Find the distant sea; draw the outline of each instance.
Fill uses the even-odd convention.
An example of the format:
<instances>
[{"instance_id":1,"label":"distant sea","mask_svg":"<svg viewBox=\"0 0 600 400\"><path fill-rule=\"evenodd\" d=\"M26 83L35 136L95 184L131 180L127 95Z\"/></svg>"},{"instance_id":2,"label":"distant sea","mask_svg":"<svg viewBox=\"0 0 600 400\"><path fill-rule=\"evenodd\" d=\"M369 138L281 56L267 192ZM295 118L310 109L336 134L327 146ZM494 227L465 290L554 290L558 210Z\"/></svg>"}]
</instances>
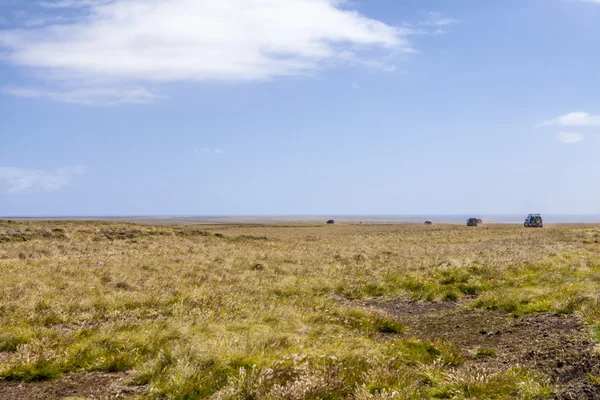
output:
<instances>
[{"instance_id":1,"label":"distant sea","mask_svg":"<svg viewBox=\"0 0 600 400\"><path fill-rule=\"evenodd\" d=\"M486 222L493 223L523 223L527 214L487 214L479 215L476 214L472 215L446 215L432 216L428 219L437 219L459 221L465 221L469 218L473 217L482 219ZM587 215L549 214L541 214L545 223L600 223L600 214L594 215L593 214Z\"/></svg>"},{"instance_id":2,"label":"distant sea","mask_svg":"<svg viewBox=\"0 0 600 400\"><path fill-rule=\"evenodd\" d=\"M463 223L470 217L480 218L486 223L500 223L515 224L524 222L526 214L475 214L413 215L345 215L293 216L165 216L58 216L44 217L40 216L30 217L0 217L0 219L29 220L89 220L120 221L153 224L278 224L301 223L323 223L330 219L343 223L386 224L399 224L422 223L426 220L430 220L435 223L448 224ZM600 214L595 215L542 214L545 223L600 223Z\"/></svg>"}]
</instances>

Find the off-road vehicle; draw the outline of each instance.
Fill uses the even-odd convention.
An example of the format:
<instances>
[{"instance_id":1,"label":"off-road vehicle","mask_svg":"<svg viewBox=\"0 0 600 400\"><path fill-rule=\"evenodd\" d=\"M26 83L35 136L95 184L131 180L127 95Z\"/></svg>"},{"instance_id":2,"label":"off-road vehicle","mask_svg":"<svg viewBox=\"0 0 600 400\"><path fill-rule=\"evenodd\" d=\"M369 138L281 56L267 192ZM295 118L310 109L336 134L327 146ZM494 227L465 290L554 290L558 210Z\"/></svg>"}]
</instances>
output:
<instances>
[{"instance_id":1,"label":"off-road vehicle","mask_svg":"<svg viewBox=\"0 0 600 400\"><path fill-rule=\"evenodd\" d=\"M524 227L543 228L543 222L542 218L540 214L529 214L525 220L524 225Z\"/></svg>"},{"instance_id":2,"label":"off-road vehicle","mask_svg":"<svg viewBox=\"0 0 600 400\"><path fill-rule=\"evenodd\" d=\"M479 220L476 218L469 218L466 225L469 226L478 226Z\"/></svg>"}]
</instances>

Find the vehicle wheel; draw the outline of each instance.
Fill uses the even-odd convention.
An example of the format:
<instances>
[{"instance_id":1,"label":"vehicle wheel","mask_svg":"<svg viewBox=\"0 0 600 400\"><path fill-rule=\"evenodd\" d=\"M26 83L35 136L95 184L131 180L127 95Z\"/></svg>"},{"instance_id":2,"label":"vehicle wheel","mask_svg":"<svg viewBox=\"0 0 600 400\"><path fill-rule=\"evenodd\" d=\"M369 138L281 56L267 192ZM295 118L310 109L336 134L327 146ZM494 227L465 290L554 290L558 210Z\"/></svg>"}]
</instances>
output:
<instances>
[{"instance_id":1,"label":"vehicle wheel","mask_svg":"<svg viewBox=\"0 0 600 400\"><path fill-rule=\"evenodd\" d=\"M542 219L538 217L535 221L536 225L542 225Z\"/></svg>"}]
</instances>

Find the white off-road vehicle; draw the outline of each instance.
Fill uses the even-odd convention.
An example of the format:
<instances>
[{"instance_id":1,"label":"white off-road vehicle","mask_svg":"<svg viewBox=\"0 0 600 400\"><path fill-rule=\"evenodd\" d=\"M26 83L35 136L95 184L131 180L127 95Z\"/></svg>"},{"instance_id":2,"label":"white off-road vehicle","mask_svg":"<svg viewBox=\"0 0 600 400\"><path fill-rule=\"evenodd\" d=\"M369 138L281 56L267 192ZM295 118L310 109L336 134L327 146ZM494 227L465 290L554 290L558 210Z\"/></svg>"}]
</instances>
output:
<instances>
[{"instance_id":1,"label":"white off-road vehicle","mask_svg":"<svg viewBox=\"0 0 600 400\"><path fill-rule=\"evenodd\" d=\"M543 220L540 214L529 214L525 220L524 225L524 227L543 228Z\"/></svg>"}]
</instances>

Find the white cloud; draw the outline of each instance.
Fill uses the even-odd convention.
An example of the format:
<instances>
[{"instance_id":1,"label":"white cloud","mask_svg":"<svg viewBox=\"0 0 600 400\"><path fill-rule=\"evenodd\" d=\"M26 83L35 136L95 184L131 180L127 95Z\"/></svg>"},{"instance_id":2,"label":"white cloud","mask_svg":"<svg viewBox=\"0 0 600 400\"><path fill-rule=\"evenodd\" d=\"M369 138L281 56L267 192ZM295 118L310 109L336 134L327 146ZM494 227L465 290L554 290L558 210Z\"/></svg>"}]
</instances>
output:
<instances>
[{"instance_id":1,"label":"white cloud","mask_svg":"<svg viewBox=\"0 0 600 400\"><path fill-rule=\"evenodd\" d=\"M600 0L580 0L583 2L591 3L600 5Z\"/></svg>"},{"instance_id":2,"label":"white cloud","mask_svg":"<svg viewBox=\"0 0 600 400\"><path fill-rule=\"evenodd\" d=\"M222 154L226 152L221 148L195 148L194 151L195 153L210 154Z\"/></svg>"},{"instance_id":3,"label":"white cloud","mask_svg":"<svg viewBox=\"0 0 600 400\"><path fill-rule=\"evenodd\" d=\"M542 126L546 125L573 126L600 126L600 116L592 115L586 112L573 112L563 115L551 120L546 121L541 124Z\"/></svg>"},{"instance_id":4,"label":"white cloud","mask_svg":"<svg viewBox=\"0 0 600 400\"><path fill-rule=\"evenodd\" d=\"M345 66L358 66L384 71L394 71L395 67L387 57L377 56L382 50L386 54L407 54L415 51L407 38L411 33L410 29L392 26L347 8L349 4L342 0L58 0L38 3L48 10L72 10L77 17L71 22L47 25L36 28L0 31L0 57L12 64L33 69L51 78L44 81L50 85L62 85L66 82L76 88L64 92L60 88L38 89L39 96L61 101L84 102L120 98L115 88L122 86L135 87L162 82L243 81L266 80L281 77L311 74L323 68ZM438 19L433 25L440 26L452 23L451 19ZM143 88L149 96L153 97L151 89Z\"/></svg>"},{"instance_id":5,"label":"white cloud","mask_svg":"<svg viewBox=\"0 0 600 400\"><path fill-rule=\"evenodd\" d=\"M50 171L35 169L27 169L11 167L0 167L0 182L4 182L8 187L8 193L14 193L29 190L39 190L52 191L57 190L69 185L74 177L86 173L86 167L79 166L73 167L63 167Z\"/></svg>"},{"instance_id":6,"label":"white cloud","mask_svg":"<svg viewBox=\"0 0 600 400\"><path fill-rule=\"evenodd\" d=\"M558 136L560 141L564 143L571 144L579 143L586 138L583 134L576 132L560 132Z\"/></svg>"}]
</instances>

